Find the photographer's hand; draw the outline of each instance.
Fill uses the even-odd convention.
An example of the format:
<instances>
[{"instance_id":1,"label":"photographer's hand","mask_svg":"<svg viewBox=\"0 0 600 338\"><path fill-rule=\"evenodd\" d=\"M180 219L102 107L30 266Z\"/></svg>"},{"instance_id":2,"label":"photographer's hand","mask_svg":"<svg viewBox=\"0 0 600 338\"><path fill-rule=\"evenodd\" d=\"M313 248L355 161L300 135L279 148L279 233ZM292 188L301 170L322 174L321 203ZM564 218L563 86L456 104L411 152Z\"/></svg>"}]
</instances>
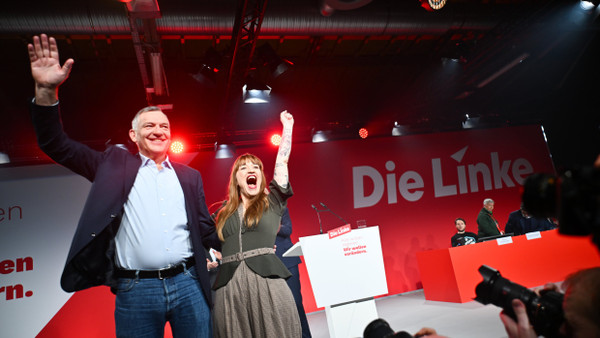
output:
<instances>
[{"instance_id":1,"label":"photographer's hand","mask_svg":"<svg viewBox=\"0 0 600 338\"><path fill-rule=\"evenodd\" d=\"M415 333L414 337L416 338L425 337L435 338L436 337L441 338L445 338L445 337L437 335L437 334L436 330L432 328L424 327L416 333Z\"/></svg>"},{"instance_id":2,"label":"photographer's hand","mask_svg":"<svg viewBox=\"0 0 600 338\"><path fill-rule=\"evenodd\" d=\"M517 318L517 322L509 316L502 311L500 314L500 318L504 325L509 338L533 338L538 337L533 328L530 324L529 320L524 303L518 299L513 299L512 304L514 312Z\"/></svg>"},{"instance_id":3,"label":"photographer's hand","mask_svg":"<svg viewBox=\"0 0 600 338\"><path fill-rule=\"evenodd\" d=\"M554 283L546 283L542 288L538 288L533 291L539 296L542 296L545 292L552 291L560 292L560 289L558 285Z\"/></svg>"}]
</instances>

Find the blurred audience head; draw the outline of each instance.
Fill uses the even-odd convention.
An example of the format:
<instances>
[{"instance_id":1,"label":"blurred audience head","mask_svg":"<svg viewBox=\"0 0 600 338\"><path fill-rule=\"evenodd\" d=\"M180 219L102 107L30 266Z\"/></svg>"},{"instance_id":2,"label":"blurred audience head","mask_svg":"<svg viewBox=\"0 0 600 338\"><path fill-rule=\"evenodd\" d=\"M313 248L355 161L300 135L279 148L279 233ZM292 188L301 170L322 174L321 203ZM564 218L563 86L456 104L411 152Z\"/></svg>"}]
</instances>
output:
<instances>
[{"instance_id":1,"label":"blurred audience head","mask_svg":"<svg viewBox=\"0 0 600 338\"><path fill-rule=\"evenodd\" d=\"M568 277L563 284L562 288L565 290L565 296L563 304L563 308L565 319L565 323L561 330L563 335L567 337L600 337L600 267L595 267L576 272Z\"/></svg>"}]
</instances>

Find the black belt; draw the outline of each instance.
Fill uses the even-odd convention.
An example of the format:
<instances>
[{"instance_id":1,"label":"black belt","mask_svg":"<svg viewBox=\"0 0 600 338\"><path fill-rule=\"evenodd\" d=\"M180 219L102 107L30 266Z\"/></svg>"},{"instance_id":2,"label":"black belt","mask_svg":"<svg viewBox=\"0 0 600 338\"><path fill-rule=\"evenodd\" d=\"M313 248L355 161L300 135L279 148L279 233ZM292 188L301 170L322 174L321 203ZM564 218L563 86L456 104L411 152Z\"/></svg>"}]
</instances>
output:
<instances>
[{"instance_id":1,"label":"black belt","mask_svg":"<svg viewBox=\"0 0 600 338\"><path fill-rule=\"evenodd\" d=\"M171 267L158 270L133 270L117 269L115 272L115 276L118 278L127 278L132 279L137 277L140 278L153 278L162 279L169 278L175 276L184 271L185 268L189 268L195 265L195 261L193 257L189 257L182 262L176 265Z\"/></svg>"}]
</instances>

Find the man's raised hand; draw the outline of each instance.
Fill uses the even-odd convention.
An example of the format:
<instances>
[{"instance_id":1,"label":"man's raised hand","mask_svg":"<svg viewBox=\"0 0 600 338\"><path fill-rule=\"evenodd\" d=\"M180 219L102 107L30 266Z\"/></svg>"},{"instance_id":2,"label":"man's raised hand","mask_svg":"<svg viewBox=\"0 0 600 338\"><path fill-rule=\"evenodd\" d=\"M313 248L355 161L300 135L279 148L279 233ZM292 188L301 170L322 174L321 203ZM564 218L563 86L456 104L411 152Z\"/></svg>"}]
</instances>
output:
<instances>
[{"instance_id":1,"label":"man's raised hand","mask_svg":"<svg viewBox=\"0 0 600 338\"><path fill-rule=\"evenodd\" d=\"M56 40L42 33L40 36L33 36L33 44L28 44L28 53L30 58L31 66L32 76L36 84L36 101L47 99L48 95L56 97L56 91L59 85L65 81L69 75L74 61L73 59L68 59L62 67L60 64L59 55Z\"/></svg>"}]
</instances>

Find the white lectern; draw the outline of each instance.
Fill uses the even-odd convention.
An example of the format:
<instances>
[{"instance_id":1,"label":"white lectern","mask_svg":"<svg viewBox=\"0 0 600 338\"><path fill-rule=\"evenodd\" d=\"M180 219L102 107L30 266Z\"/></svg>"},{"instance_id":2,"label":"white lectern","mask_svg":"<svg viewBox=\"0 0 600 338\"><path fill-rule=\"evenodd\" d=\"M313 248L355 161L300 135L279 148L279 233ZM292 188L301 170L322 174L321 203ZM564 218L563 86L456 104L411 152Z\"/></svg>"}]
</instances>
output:
<instances>
[{"instance_id":1,"label":"white lectern","mask_svg":"<svg viewBox=\"0 0 600 338\"><path fill-rule=\"evenodd\" d=\"M388 293L378 225L365 228L357 229L332 238L327 234L301 237L298 242L283 255L284 257L304 255L305 262L315 298L318 307L325 307L330 337L334 338L343 337L362 337L364 329L370 322L378 317L373 297Z\"/></svg>"}]
</instances>

